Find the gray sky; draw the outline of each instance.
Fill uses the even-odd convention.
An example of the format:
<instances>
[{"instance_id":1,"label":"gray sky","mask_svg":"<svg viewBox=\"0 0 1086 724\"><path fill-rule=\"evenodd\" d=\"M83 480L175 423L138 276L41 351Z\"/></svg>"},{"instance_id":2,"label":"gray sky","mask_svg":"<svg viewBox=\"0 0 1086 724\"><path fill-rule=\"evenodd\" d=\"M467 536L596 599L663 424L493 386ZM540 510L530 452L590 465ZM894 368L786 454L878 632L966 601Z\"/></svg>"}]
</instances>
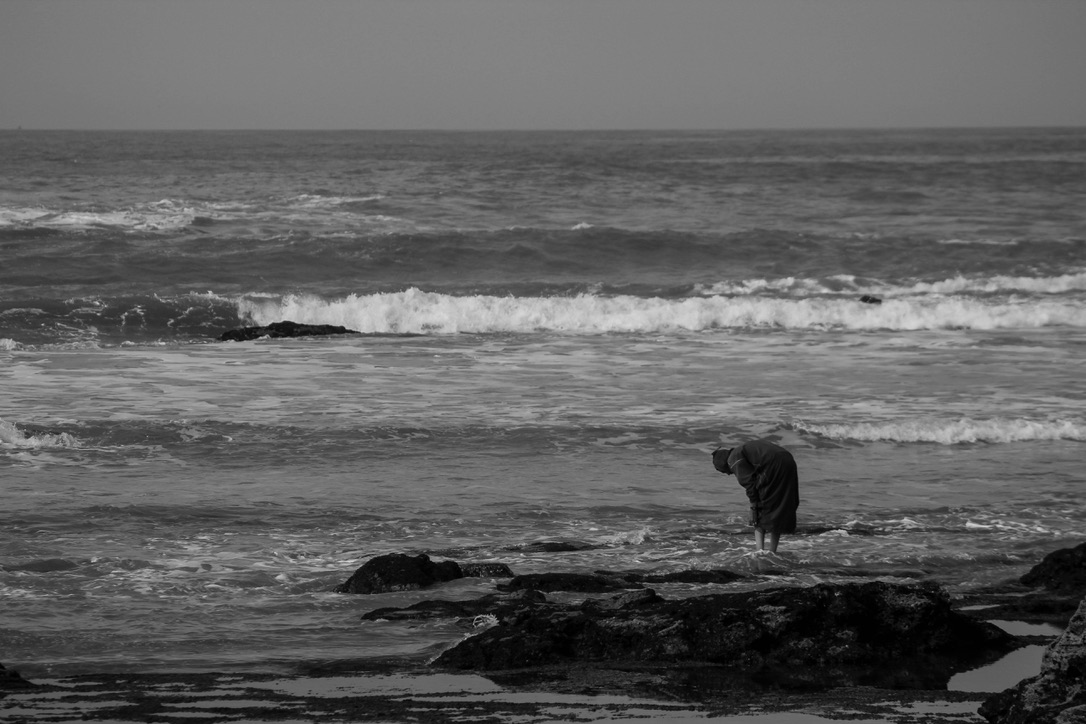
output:
<instances>
[{"instance_id":1,"label":"gray sky","mask_svg":"<svg viewBox=\"0 0 1086 724\"><path fill-rule=\"evenodd\" d=\"M553 129L1086 125L1086 0L0 0L0 128L158 129L162 128Z\"/></svg>"}]
</instances>

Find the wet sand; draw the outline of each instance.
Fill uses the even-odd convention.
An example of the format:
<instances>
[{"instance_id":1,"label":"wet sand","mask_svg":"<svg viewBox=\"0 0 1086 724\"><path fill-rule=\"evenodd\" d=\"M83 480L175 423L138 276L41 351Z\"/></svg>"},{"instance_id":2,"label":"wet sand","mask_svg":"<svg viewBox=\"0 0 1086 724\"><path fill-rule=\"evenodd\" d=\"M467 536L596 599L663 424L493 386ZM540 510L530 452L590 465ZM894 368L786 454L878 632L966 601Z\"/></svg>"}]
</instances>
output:
<instances>
[{"instance_id":1,"label":"wet sand","mask_svg":"<svg viewBox=\"0 0 1086 724\"><path fill-rule=\"evenodd\" d=\"M734 724L812 724L843 720L876 723L934 722L983 723L976 710L995 687L1035 666L1033 660L1020 654L1003 673L974 671L960 688L977 690L901 691L856 688L821 691L766 691L754 696L721 684L714 667L556 669L510 672L489 677L367 662L341 662L285 673L100 674L36 680L31 687L6 690L0 702L0 717L8 724L72 722L182 722L196 724L227 722L485 722L527 724L547 722L730 722Z\"/></svg>"}]
</instances>

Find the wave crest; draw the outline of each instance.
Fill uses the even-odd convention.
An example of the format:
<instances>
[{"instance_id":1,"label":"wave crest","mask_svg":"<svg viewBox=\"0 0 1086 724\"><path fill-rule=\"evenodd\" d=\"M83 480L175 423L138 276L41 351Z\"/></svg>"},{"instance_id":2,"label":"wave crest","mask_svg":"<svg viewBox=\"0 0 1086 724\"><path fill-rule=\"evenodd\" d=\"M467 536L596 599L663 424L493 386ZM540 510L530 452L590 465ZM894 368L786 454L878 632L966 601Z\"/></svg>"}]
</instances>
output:
<instances>
[{"instance_id":1,"label":"wave crest","mask_svg":"<svg viewBox=\"0 0 1086 724\"><path fill-rule=\"evenodd\" d=\"M889 300L881 305L864 304L854 299L731 297L720 296L673 299L579 294L574 296L530 297L477 295L455 296L412 288L402 292L354 295L331 300L312 295L250 296L239 299L239 316L262 326L287 319L300 323L341 325L363 333L392 334L525 333L545 331L570 334L653 333L739 328L889 330L1038 328L1048 326L1086 327L1086 310L1073 301L1010 302L996 303L966 299Z\"/></svg>"},{"instance_id":2,"label":"wave crest","mask_svg":"<svg viewBox=\"0 0 1086 724\"><path fill-rule=\"evenodd\" d=\"M796 430L834 439L873 442L879 441L912 443L925 442L949 445L968 443L1004 443L1045 440L1067 440L1086 441L1086 421L1064 420L1034 420L1018 418L998 418L979 420L963 417L955 420L925 419L887 422L844 424L816 424L797 422L791 426Z\"/></svg>"},{"instance_id":3,"label":"wave crest","mask_svg":"<svg viewBox=\"0 0 1086 724\"><path fill-rule=\"evenodd\" d=\"M0 418L0 447L7 447L23 449L75 448L81 445L80 441L68 433L29 432L22 430L14 424L5 421Z\"/></svg>"},{"instance_id":4,"label":"wave crest","mask_svg":"<svg viewBox=\"0 0 1086 724\"><path fill-rule=\"evenodd\" d=\"M1020 292L1035 294L1058 294L1086 290L1086 271L1055 276L1030 277L1001 275L978 277L957 276L933 282L916 282L912 284L896 284L884 281L860 279L853 275L837 275L823 279L786 277L775 279L752 279L725 281L709 286L697 285L697 292L708 295L754 295L770 293L798 296L816 295L876 293L884 297L896 297L927 294L994 294Z\"/></svg>"}]
</instances>

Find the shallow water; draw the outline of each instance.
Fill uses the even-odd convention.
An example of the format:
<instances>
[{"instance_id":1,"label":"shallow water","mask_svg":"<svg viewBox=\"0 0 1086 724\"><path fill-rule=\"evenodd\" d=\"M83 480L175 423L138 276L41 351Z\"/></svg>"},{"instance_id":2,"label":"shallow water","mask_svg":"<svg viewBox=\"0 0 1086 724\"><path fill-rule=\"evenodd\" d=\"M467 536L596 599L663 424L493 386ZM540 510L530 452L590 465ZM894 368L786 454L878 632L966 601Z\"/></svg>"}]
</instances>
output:
<instances>
[{"instance_id":1,"label":"shallow water","mask_svg":"<svg viewBox=\"0 0 1086 724\"><path fill-rule=\"evenodd\" d=\"M362 625L362 612L431 595L470 598L493 590L493 581L457 581L436 592L354 597L329 593L366 559L390 551L509 564L514 571L727 568L753 576L733 588L871 579L940 581L954 594L1019 576L1052 550L1081 542L1086 533L1081 497L1086 390L1081 370L1086 341L1086 218L1082 213L1086 135L1072 129L973 132L616 134L0 134L10 165L0 180L0 476L0 646L4 662L30 676L125 670L279 669L281 662L389 655L423 661L464 633L451 624ZM794 452L801 475L800 528L773 557L752 555L744 492L709 464L714 446L768 435ZM283 320L348 326L362 335L221 344L221 331ZM525 543L558 538L586 544L570 553L526 553ZM693 595L713 588L672 585L662 595Z\"/></svg>"}]
</instances>

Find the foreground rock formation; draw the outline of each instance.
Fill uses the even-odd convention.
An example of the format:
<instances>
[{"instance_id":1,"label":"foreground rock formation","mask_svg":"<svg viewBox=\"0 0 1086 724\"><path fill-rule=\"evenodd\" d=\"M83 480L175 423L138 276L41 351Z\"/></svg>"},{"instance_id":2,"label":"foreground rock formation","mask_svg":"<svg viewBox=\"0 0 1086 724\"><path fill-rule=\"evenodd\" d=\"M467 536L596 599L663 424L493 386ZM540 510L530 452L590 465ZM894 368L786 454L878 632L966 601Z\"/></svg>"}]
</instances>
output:
<instances>
[{"instance_id":1,"label":"foreground rock formation","mask_svg":"<svg viewBox=\"0 0 1086 724\"><path fill-rule=\"evenodd\" d=\"M33 684L24 679L17 671L7 669L0 663L0 692L9 689L23 689L34 686ZM3 694L0 694L1 699Z\"/></svg>"},{"instance_id":2,"label":"foreground rock formation","mask_svg":"<svg viewBox=\"0 0 1086 724\"><path fill-rule=\"evenodd\" d=\"M272 338L283 338L307 336L316 336L340 334L361 334L358 332L341 326L329 325L313 325L301 324L291 321L282 321L263 326L255 326L232 329L221 334L218 339L222 341L249 341L267 337Z\"/></svg>"},{"instance_id":3,"label":"foreground rock formation","mask_svg":"<svg viewBox=\"0 0 1086 724\"><path fill-rule=\"evenodd\" d=\"M420 589L465 577L512 577L512 572L503 564L460 564L451 560L434 562L426 555L409 556L405 554L388 554L372 558L356 570L348 580L333 589L336 593L368 594Z\"/></svg>"},{"instance_id":4,"label":"foreground rock formation","mask_svg":"<svg viewBox=\"0 0 1086 724\"><path fill-rule=\"evenodd\" d=\"M1073 548L1060 549L1047 554L1043 560L1016 581L970 593L960 602L964 606L979 606L973 614L988 619L1002 619L1054 624L1060 626L1066 626L1086 595L1086 542Z\"/></svg>"},{"instance_id":5,"label":"foreground rock formation","mask_svg":"<svg viewBox=\"0 0 1086 724\"><path fill-rule=\"evenodd\" d=\"M792 687L873 686L884 688L943 688L955 672L995 659L1018 646L1013 637L994 626L952 612L948 595L935 584L896 585L874 582L706 595L680 600L665 600L648 588L601 601L591 600L575 606L537 602L497 616L498 624L442 653L433 664L438 667L487 671L568 664L614 662L662 663L701 662L724 668L741 680Z\"/></svg>"},{"instance_id":6,"label":"foreground rock formation","mask_svg":"<svg viewBox=\"0 0 1086 724\"><path fill-rule=\"evenodd\" d=\"M980 709L981 715L994 724L1071 724L1075 722L1086 722L1086 599L1079 606L1064 633L1046 648L1042 662L1041 673L987 700Z\"/></svg>"}]
</instances>

